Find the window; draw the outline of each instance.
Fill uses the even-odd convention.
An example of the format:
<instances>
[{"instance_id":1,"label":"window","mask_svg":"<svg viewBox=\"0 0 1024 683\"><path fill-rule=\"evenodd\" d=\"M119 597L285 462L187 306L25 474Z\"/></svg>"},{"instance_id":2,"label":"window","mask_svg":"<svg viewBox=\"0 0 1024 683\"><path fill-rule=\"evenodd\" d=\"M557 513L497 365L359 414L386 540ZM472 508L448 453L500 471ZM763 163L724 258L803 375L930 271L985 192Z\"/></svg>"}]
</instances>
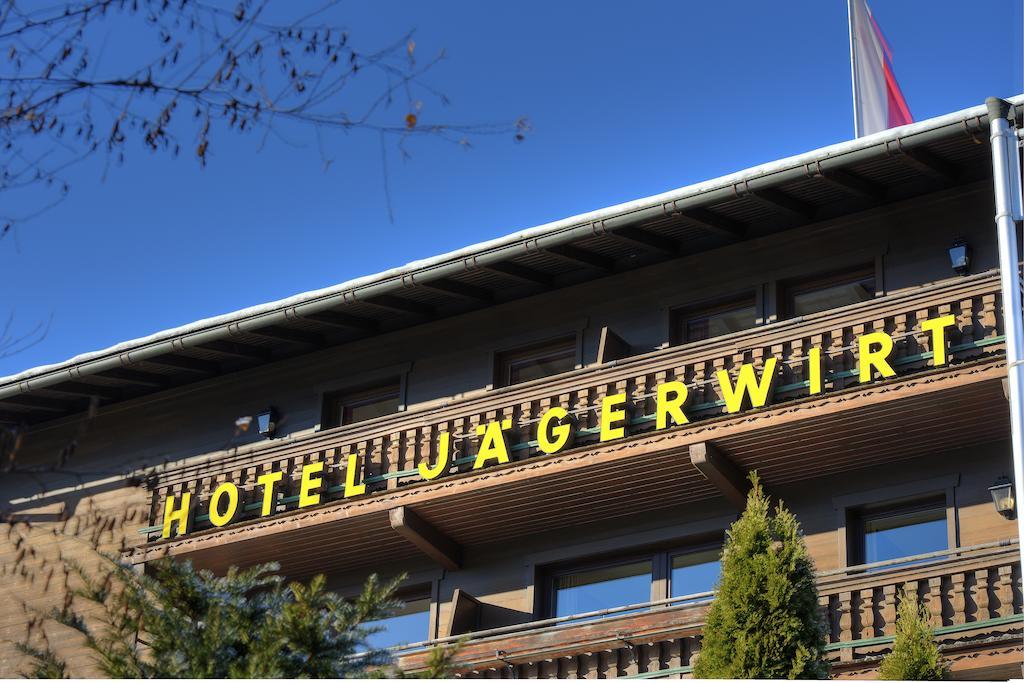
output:
<instances>
[{"instance_id":1,"label":"window","mask_svg":"<svg viewBox=\"0 0 1024 683\"><path fill-rule=\"evenodd\" d=\"M386 384L357 391L336 392L325 397L323 428L330 428L359 422L398 412L400 405L400 382L396 379Z\"/></svg>"},{"instance_id":2,"label":"window","mask_svg":"<svg viewBox=\"0 0 1024 683\"><path fill-rule=\"evenodd\" d=\"M750 328L756 324L756 303L752 295L708 306L683 309L673 312L673 327L672 334L673 342L678 344L694 342Z\"/></svg>"},{"instance_id":3,"label":"window","mask_svg":"<svg viewBox=\"0 0 1024 683\"><path fill-rule=\"evenodd\" d=\"M652 569L652 560L610 565L555 575L553 583L551 616L561 617L631 604L651 601Z\"/></svg>"},{"instance_id":4,"label":"window","mask_svg":"<svg viewBox=\"0 0 1024 683\"><path fill-rule=\"evenodd\" d=\"M677 597L711 591L716 587L720 574L720 548L710 548L702 551L677 554L672 556L669 576L670 580L670 597Z\"/></svg>"},{"instance_id":5,"label":"window","mask_svg":"<svg viewBox=\"0 0 1024 683\"><path fill-rule=\"evenodd\" d=\"M873 265L869 265L792 282L784 286L784 314L788 317L807 315L871 299L876 295L875 270Z\"/></svg>"},{"instance_id":6,"label":"window","mask_svg":"<svg viewBox=\"0 0 1024 683\"><path fill-rule=\"evenodd\" d=\"M429 640L431 599L421 591L404 598L400 598L404 604L389 617L377 621L367 622L366 627L382 627L382 630L369 636L366 641L371 648L384 648Z\"/></svg>"},{"instance_id":7,"label":"window","mask_svg":"<svg viewBox=\"0 0 1024 683\"><path fill-rule=\"evenodd\" d=\"M866 508L856 512L854 521L855 533L852 557L852 564L868 564L948 549L947 517L944 499L932 499L902 505Z\"/></svg>"},{"instance_id":8,"label":"window","mask_svg":"<svg viewBox=\"0 0 1024 683\"><path fill-rule=\"evenodd\" d=\"M560 339L496 354L495 365L495 386L509 386L572 370L576 367L577 349L577 341L575 335Z\"/></svg>"},{"instance_id":9,"label":"window","mask_svg":"<svg viewBox=\"0 0 1024 683\"><path fill-rule=\"evenodd\" d=\"M615 559L603 559L583 564L577 564L547 572L546 617L563 617L668 598L686 596L713 590L720 575L721 536L716 535L713 544L704 544L682 551L677 548L649 551Z\"/></svg>"}]
</instances>

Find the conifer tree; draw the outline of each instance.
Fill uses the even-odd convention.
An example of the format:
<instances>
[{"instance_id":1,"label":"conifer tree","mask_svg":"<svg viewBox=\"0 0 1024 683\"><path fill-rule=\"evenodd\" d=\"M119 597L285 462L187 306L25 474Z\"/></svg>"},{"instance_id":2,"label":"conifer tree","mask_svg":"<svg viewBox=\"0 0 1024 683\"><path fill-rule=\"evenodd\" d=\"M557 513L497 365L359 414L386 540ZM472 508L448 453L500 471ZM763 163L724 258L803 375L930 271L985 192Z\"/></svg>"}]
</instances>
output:
<instances>
[{"instance_id":1,"label":"conifer tree","mask_svg":"<svg viewBox=\"0 0 1024 683\"><path fill-rule=\"evenodd\" d=\"M750 490L744 512L728 531L722 557L722 571L715 598L710 608L694 673L699 678L771 679L826 678L830 669L824 657L824 626L819 610L813 563L807 551L797 520L781 503L773 510L756 474L752 472Z\"/></svg>"},{"instance_id":2,"label":"conifer tree","mask_svg":"<svg viewBox=\"0 0 1024 683\"><path fill-rule=\"evenodd\" d=\"M142 574L112 558L106 558L106 569L92 573L73 563L67 565L78 583L67 595L64 608L47 615L18 647L31 664L23 676L37 678L63 678L71 672L59 654L52 649L41 624L55 622L81 634L101 673L110 678L327 678L365 677L369 674L397 676L389 651L368 647L367 638L381 628L367 624L387 616L400 604L392 596L402 576L384 584L371 575L358 598L349 601L325 589L325 578L319 575L307 583L284 583L273 563L240 570L232 567L222 578L206 570L195 570L189 562L176 562L166 559L152 563L152 574ZM449 648L434 652L428 659L428 670L416 677L449 677L453 651Z\"/></svg>"},{"instance_id":3,"label":"conifer tree","mask_svg":"<svg viewBox=\"0 0 1024 683\"><path fill-rule=\"evenodd\" d=\"M883 658L879 672L880 680L943 680L948 677L949 672L948 665L941 655L937 645L934 641L933 632L929 624L929 616L924 606L919 603L917 596L909 593L904 589L900 593L897 611L895 640L891 652Z\"/></svg>"}]
</instances>

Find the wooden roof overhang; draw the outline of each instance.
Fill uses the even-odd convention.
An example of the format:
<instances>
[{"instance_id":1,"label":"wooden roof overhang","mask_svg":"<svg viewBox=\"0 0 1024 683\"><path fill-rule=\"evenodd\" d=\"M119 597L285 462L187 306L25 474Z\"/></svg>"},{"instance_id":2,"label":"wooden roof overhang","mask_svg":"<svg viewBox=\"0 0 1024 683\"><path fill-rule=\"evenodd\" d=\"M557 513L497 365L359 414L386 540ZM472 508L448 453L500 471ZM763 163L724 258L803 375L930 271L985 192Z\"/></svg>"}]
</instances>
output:
<instances>
[{"instance_id":1,"label":"wooden roof overhang","mask_svg":"<svg viewBox=\"0 0 1024 683\"><path fill-rule=\"evenodd\" d=\"M742 470L757 469L769 487L921 456L940 448L944 450L1007 438L1008 414L1002 383L1006 365L1000 356L983 359L732 415L477 471L454 474L433 482L421 482L373 495L290 512L139 547L127 556L136 564L170 554L215 571L269 561L279 562L287 575L301 577L323 572L363 571L382 564L423 558L420 550L392 528L389 511L403 506L458 546L467 547L514 539L536 532L665 509L716 498L723 494L693 464L689 452L694 445L710 442Z\"/></svg>"},{"instance_id":2,"label":"wooden roof overhang","mask_svg":"<svg viewBox=\"0 0 1024 683\"><path fill-rule=\"evenodd\" d=\"M30 426L97 409L347 343L662 262L943 191L985 181L991 177L986 114L980 107L750 169L705 183L569 219L374 276L323 294L316 292L223 317L231 320L203 321L52 366L38 368L0 380L0 423Z\"/></svg>"}]
</instances>

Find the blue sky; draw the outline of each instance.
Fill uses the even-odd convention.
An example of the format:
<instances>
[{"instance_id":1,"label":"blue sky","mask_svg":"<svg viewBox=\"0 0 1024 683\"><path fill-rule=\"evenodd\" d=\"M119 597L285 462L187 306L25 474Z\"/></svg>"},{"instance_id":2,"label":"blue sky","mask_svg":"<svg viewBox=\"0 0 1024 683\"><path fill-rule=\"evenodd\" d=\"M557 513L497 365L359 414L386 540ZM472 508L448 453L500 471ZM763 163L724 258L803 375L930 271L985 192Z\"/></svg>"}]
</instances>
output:
<instances>
[{"instance_id":1,"label":"blue sky","mask_svg":"<svg viewBox=\"0 0 1024 683\"><path fill-rule=\"evenodd\" d=\"M452 101L440 118L470 122L504 121L526 115L534 128L524 143L514 143L510 135L479 139L470 151L429 138L412 142L408 161L389 148L389 183L395 222L389 222L378 136L353 132L337 146L336 162L325 172L313 140L297 131L288 143L273 139L259 152L253 139L225 135L215 139L207 169L186 156L175 160L130 147L127 164L103 175L100 161L79 166L72 172L73 192L66 201L19 229L16 240L0 240L0 313L14 312L22 328L53 315L50 333L39 345L0 361L0 376L191 321L339 282L544 222L695 182L852 137L846 5L842 0L594 3L537 1L420 3L380 0L342 4L332 20L347 25L354 42L379 47L413 28L421 56L446 48L448 57L427 79ZM917 120L981 103L988 96L1022 92L1021 0L919 0L874 0L870 5L894 50L895 70ZM110 35L111 50L132 51L124 36Z\"/></svg>"}]
</instances>

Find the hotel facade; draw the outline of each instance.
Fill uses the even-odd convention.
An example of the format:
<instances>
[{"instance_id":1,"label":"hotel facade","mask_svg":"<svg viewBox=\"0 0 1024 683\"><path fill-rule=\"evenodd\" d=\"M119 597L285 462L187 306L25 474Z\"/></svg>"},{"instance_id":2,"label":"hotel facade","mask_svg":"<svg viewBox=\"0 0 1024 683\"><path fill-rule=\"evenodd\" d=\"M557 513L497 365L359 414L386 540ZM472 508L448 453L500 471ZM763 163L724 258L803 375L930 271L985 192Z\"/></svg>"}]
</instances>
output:
<instances>
[{"instance_id":1,"label":"hotel facade","mask_svg":"<svg viewBox=\"0 0 1024 683\"><path fill-rule=\"evenodd\" d=\"M725 532L742 508L751 471L798 516L815 563L833 678L872 677L893 641L896 600L901 588L920 596L955 678L1019 678L1024 654L1020 559L1013 505L1004 328L996 246L988 115L979 107L770 163L678 190L566 219L329 288L213 318L1 379L0 562L7 596L0 612L0 641L19 640L35 611L54 605L63 592L59 558L86 557L95 542L140 567L167 555L215 571L273 561L293 579L325 574L336 592L353 595L369 574L407 576L399 594L405 604L373 642L394 647L402 668L416 670L431 645L465 639L457 658L458 675L469 678L687 678L699 653L701 629L713 594ZM69 650L74 673L96 673L72 635L53 630L50 641ZM16 675L22 660L7 642L0 644L0 675Z\"/></svg>"}]
</instances>

